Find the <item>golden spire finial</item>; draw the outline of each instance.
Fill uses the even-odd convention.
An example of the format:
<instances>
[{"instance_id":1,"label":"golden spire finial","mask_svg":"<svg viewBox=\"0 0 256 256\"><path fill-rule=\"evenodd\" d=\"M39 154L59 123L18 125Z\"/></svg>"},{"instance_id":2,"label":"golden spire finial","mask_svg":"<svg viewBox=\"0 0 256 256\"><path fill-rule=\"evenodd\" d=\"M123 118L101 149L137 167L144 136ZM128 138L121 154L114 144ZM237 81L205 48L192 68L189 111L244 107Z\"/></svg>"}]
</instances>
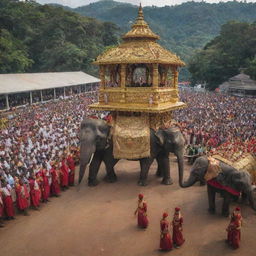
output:
<instances>
[{"instance_id":1,"label":"golden spire finial","mask_svg":"<svg viewBox=\"0 0 256 256\"><path fill-rule=\"evenodd\" d=\"M138 12L138 16L136 20L136 23L134 24L143 25L147 25L147 24L144 20L144 16L142 7L141 2L139 8Z\"/></svg>"}]
</instances>

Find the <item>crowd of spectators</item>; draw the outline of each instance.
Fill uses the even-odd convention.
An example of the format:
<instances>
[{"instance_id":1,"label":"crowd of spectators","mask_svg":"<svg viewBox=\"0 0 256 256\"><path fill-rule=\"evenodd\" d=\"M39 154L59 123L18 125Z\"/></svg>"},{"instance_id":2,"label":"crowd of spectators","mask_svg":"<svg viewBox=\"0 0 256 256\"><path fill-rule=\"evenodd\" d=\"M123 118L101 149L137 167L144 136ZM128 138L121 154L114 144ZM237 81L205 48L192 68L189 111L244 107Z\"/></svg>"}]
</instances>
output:
<instances>
[{"instance_id":1,"label":"crowd of spectators","mask_svg":"<svg viewBox=\"0 0 256 256\"><path fill-rule=\"evenodd\" d=\"M194 155L202 154L202 152L208 152L221 154L224 157L235 161L247 153L256 154L256 98L230 96L207 91L199 92L189 89L184 89L180 91L180 100L187 103L187 108L175 111L174 118L180 125L188 146L187 154Z\"/></svg>"},{"instance_id":2,"label":"crowd of spectators","mask_svg":"<svg viewBox=\"0 0 256 256\"><path fill-rule=\"evenodd\" d=\"M78 161L79 147L79 140L78 136L80 124L84 117L88 115L97 115L86 107L97 100L97 94L92 92L73 95L67 98L60 98L59 100L42 103L35 105L29 105L10 111L0 130L0 228L3 224L1 220L4 215L6 219L13 219L16 212L13 205L27 216L29 207L38 210L41 203L49 201L49 196L59 196L61 189L65 190L74 184L74 175L75 165ZM256 98L236 97L210 92L197 92L183 88L180 92L180 100L187 103L188 107L174 112L174 118L178 123L186 139L188 155L201 155L207 152L217 152L224 157L235 161L247 153L256 154L256 114L255 110ZM107 114L101 113L100 118Z\"/></svg>"},{"instance_id":3,"label":"crowd of spectators","mask_svg":"<svg viewBox=\"0 0 256 256\"><path fill-rule=\"evenodd\" d=\"M98 95L95 92L90 94L81 94L58 100L36 105L27 106L9 112L6 118L8 121L5 126L0 129L0 140L1 138L0 150L0 227L3 226L2 219L4 215L7 220L13 219L16 211L14 205L20 211L27 215L29 206L37 210L42 202L47 203L50 195L55 196L59 196L60 191L65 189L74 184L74 175L75 165L78 160L79 148L78 130L81 122L85 115L89 115L88 105L95 101Z\"/></svg>"}]
</instances>

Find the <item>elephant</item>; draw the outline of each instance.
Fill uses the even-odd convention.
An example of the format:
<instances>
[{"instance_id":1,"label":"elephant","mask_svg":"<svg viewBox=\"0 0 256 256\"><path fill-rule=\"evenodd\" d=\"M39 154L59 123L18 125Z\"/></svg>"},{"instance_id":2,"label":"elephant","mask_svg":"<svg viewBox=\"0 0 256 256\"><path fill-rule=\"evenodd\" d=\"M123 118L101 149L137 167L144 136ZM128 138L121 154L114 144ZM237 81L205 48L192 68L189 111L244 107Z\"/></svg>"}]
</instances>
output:
<instances>
[{"instance_id":1,"label":"elephant","mask_svg":"<svg viewBox=\"0 0 256 256\"><path fill-rule=\"evenodd\" d=\"M243 200L248 199L251 206L256 211L256 206L255 201L253 195L253 188L251 184L251 178L250 174L246 171L240 171L220 161L219 165L220 171L216 177L207 182L207 187L209 208L208 211L213 214L215 213L215 194L220 193L223 198L222 215L226 217L229 216L229 206L232 200L237 200L241 193ZM185 188L189 187L193 185L198 181L202 182L205 181L205 175L209 165L209 160L207 156L201 156L195 160L191 170L189 178L184 182L182 182L181 187ZM220 186L215 186L216 182L222 185Z\"/></svg>"},{"instance_id":2,"label":"elephant","mask_svg":"<svg viewBox=\"0 0 256 256\"><path fill-rule=\"evenodd\" d=\"M103 160L106 167L106 180L109 182L115 182L117 179L114 169L115 164L120 160L113 157L113 143L112 138L110 135L110 127L104 120L98 119L84 119L81 124L80 135L80 161L79 184L80 184L85 172L86 167L89 163L89 169L88 186L94 186L98 184L97 178L98 170ZM184 144L185 140L179 128L158 129L156 132L150 128L150 156L146 158L134 159L135 160L139 160L141 169L138 184L142 186L147 185L147 179L149 168L154 160L156 158L163 176L162 183L166 185L172 184L172 180L170 174L169 152L174 153L177 157L179 173L179 180L183 180L183 173L184 165L183 160Z\"/></svg>"}]
</instances>

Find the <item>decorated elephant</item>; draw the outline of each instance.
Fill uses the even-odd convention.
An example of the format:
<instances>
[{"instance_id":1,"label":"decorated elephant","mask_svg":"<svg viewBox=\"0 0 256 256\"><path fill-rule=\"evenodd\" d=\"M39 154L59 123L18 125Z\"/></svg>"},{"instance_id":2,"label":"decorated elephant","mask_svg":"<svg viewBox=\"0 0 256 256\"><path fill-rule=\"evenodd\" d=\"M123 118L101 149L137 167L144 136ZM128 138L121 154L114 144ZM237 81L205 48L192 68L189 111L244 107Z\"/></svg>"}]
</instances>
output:
<instances>
[{"instance_id":1,"label":"decorated elephant","mask_svg":"<svg viewBox=\"0 0 256 256\"><path fill-rule=\"evenodd\" d=\"M237 200L240 195L242 195L243 199L248 199L251 206L256 211L256 205L253 196L253 189L251 183L251 178L249 173L245 171L239 171L232 167L222 162L216 160L210 157L203 156L196 159L192 167L188 181L182 182L181 187L186 188L191 186L198 181L202 182L206 180L207 185L209 208L209 213L215 213L215 194L220 193L223 198L222 213L223 216L229 216L229 205L232 200Z\"/></svg>"},{"instance_id":2,"label":"decorated elephant","mask_svg":"<svg viewBox=\"0 0 256 256\"><path fill-rule=\"evenodd\" d=\"M86 167L89 163L89 169L88 186L94 186L98 184L97 177L100 165L102 161L105 163L107 175L106 176L106 180L110 182L115 182L117 178L114 169L115 164L120 160L113 157L113 143L112 138L110 135L110 127L105 121L98 119L86 119L81 123L80 140L81 145L80 148L80 164L79 183L80 183L84 175ZM133 160L139 160L141 169L138 184L143 186L147 185L147 178L149 169L154 159L157 159L161 173L163 174L163 178L162 183L167 185L172 184L172 181L170 175L169 152L173 152L177 157L179 173L179 180L182 181L183 177L183 161L184 139L182 134L178 128L170 128L166 129L160 129L156 132L150 129L150 157Z\"/></svg>"}]
</instances>

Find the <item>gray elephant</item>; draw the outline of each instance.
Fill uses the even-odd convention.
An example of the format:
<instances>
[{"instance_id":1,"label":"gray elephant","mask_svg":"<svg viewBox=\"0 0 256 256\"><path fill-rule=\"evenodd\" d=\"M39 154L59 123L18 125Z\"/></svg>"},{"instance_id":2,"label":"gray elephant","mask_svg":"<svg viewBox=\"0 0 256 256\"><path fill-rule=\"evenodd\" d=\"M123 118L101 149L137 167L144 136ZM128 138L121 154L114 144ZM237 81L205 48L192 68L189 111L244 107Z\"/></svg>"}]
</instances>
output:
<instances>
[{"instance_id":1,"label":"gray elephant","mask_svg":"<svg viewBox=\"0 0 256 256\"><path fill-rule=\"evenodd\" d=\"M222 213L223 216L229 216L229 205L232 200L237 200L240 194L242 195L243 199L248 199L251 206L256 211L256 205L253 196L253 189L251 183L251 178L249 173L245 171L239 171L232 167L220 161L219 167L219 171L216 177L208 181L207 184L208 197L209 209L208 209L210 213L215 213L215 194L220 193L223 198ZM186 188L191 186L198 181L203 182L209 165L209 160L205 155L196 159L192 167L188 180L182 183L180 187Z\"/></svg>"},{"instance_id":2,"label":"gray elephant","mask_svg":"<svg viewBox=\"0 0 256 256\"><path fill-rule=\"evenodd\" d=\"M79 184L84 176L85 170L87 165L90 164L89 169L88 185L93 186L98 185L97 176L101 162L105 163L107 175L106 180L110 182L115 182L117 178L114 169L115 164L120 160L113 158L113 146L112 139L109 135L110 131L110 127L105 121L98 119L86 119L81 123L80 140L80 163ZM135 160L139 160L141 169L138 184L143 186L147 185L147 178L149 169L154 159L156 159L163 175L162 183L167 185L172 184L172 181L170 175L169 152L173 152L177 157L179 172L179 180L182 181L183 177L183 164L184 139L182 134L178 128L171 128L167 129L160 129L155 133L152 129L150 132L150 158L134 159Z\"/></svg>"}]
</instances>

